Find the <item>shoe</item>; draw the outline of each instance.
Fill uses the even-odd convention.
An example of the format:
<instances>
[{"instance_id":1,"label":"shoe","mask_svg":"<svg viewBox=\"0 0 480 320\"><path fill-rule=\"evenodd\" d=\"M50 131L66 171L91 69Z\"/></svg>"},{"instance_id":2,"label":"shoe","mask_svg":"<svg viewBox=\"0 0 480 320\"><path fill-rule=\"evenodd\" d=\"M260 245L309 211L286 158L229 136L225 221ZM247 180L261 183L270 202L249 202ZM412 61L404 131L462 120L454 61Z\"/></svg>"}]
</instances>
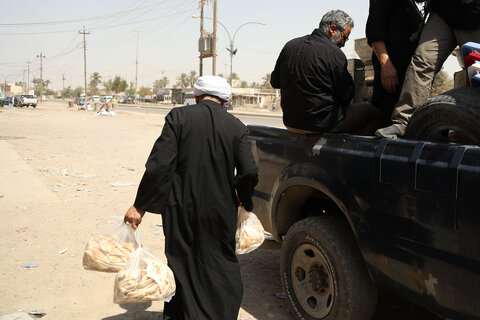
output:
<instances>
[{"instance_id":1,"label":"shoe","mask_svg":"<svg viewBox=\"0 0 480 320\"><path fill-rule=\"evenodd\" d=\"M399 137L403 136L402 132L401 131L397 126L393 125L387 127L379 129L375 132L375 135L378 137L388 138L392 139L396 139Z\"/></svg>"}]
</instances>

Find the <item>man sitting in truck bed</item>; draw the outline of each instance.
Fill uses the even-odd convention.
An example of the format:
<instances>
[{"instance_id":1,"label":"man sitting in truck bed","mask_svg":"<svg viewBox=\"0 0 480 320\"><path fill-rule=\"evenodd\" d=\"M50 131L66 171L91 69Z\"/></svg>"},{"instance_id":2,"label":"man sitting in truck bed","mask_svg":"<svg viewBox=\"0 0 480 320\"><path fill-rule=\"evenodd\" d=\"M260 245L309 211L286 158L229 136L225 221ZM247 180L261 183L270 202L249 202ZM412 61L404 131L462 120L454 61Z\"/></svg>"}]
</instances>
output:
<instances>
[{"instance_id":1,"label":"man sitting in truck bed","mask_svg":"<svg viewBox=\"0 0 480 320\"><path fill-rule=\"evenodd\" d=\"M289 41L282 50L271 75L271 83L273 87L281 89L281 105L283 112L283 121L288 130L297 133L332 132L338 132L368 135L372 135L378 127L379 111L369 103L350 104L354 94L354 82L347 68L347 60L340 48L344 46L354 25L353 19L346 13L340 10L334 10L328 12L323 16L318 29L314 30L312 34Z\"/></svg>"}]
</instances>

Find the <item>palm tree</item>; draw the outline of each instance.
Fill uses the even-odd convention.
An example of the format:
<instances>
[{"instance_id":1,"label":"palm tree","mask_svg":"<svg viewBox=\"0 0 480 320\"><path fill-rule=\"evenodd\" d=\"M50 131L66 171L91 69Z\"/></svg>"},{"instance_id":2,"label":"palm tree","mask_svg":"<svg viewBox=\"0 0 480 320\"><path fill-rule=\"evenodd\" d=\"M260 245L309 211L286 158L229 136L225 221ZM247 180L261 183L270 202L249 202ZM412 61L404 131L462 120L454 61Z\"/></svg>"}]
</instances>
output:
<instances>
[{"instance_id":1,"label":"palm tree","mask_svg":"<svg viewBox=\"0 0 480 320\"><path fill-rule=\"evenodd\" d=\"M178 80L177 85L181 87L182 88L184 88L188 87L189 83L189 78L186 73L182 73L177 79Z\"/></svg>"},{"instance_id":2,"label":"palm tree","mask_svg":"<svg viewBox=\"0 0 480 320\"><path fill-rule=\"evenodd\" d=\"M261 79L265 81L263 82L262 86L263 88L268 89L272 89L271 82L270 84L271 78L271 74L267 74Z\"/></svg>"},{"instance_id":3,"label":"palm tree","mask_svg":"<svg viewBox=\"0 0 480 320\"><path fill-rule=\"evenodd\" d=\"M159 91L160 89L168 87L169 81L167 77L163 77L163 79L155 80L153 87L155 91Z\"/></svg>"},{"instance_id":4,"label":"palm tree","mask_svg":"<svg viewBox=\"0 0 480 320\"><path fill-rule=\"evenodd\" d=\"M239 80L239 78L237 74L233 72L233 74L232 72L229 78L229 82L232 83L232 88L233 86L233 80Z\"/></svg>"},{"instance_id":5,"label":"palm tree","mask_svg":"<svg viewBox=\"0 0 480 320\"><path fill-rule=\"evenodd\" d=\"M191 88L193 88L194 85L198 78L197 76L197 72L195 71L190 71L190 75L188 76L188 80Z\"/></svg>"},{"instance_id":6,"label":"palm tree","mask_svg":"<svg viewBox=\"0 0 480 320\"><path fill-rule=\"evenodd\" d=\"M94 73L90 75L89 89L93 95L97 95L99 92L98 86L102 81L101 82L102 77L98 72L94 72Z\"/></svg>"}]
</instances>

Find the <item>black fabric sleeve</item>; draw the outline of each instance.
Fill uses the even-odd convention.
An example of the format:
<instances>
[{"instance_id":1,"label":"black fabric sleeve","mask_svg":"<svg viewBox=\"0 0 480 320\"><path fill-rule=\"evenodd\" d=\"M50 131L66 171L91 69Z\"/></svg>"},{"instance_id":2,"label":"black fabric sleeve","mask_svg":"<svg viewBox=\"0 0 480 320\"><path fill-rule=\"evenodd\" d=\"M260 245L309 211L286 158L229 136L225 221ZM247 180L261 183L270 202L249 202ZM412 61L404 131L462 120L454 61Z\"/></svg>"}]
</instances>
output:
<instances>
[{"instance_id":1,"label":"black fabric sleeve","mask_svg":"<svg viewBox=\"0 0 480 320\"><path fill-rule=\"evenodd\" d=\"M339 102L343 107L349 105L353 98L355 89L353 79L348 71L348 62L342 52L342 57L338 56L335 60L333 75L333 84L335 101Z\"/></svg>"},{"instance_id":2,"label":"black fabric sleeve","mask_svg":"<svg viewBox=\"0 0 480 320\"><path fill-rule=\"evenodd\" d=\"M247 137L248 133L247 129L243 127L243 131L237 144L235 150L235 165L237 172L234 182L239 200L247 211L253 211L253 203L252 199L254 188L258 182L258 173L257 166L252 153L250 144Z\"/></svg>"},{"instance_id":3,"label":"black fabric sleeve","mask_svg":"<svg viewBox=\"0 0 480 320\"><path fill-rule=\"evenodd\" d=\"M161 134L155 143L146 164L146 169L138 189L134 205L139 209L154 213L161 213L168 201L168 198L172 188L173 178L176 168L177 146L177 139L174 126L175 121L173 113L171 112L166 116L164 126Z\"/></svg>"},{"instance_id":4,"label":"black fabric sleeve","mask_svg":"<svg viewBox=\"0 0 480 320\"><path fill-rule=\"evenodd\" d=\"M374 41L387 41L387 25L389 14L388 14L391 1L398 1L396 0L370 0L369 14L366 25L366 36L370 47Z\"/></svg>"},{"instance_id":5,"label":"black fabric sleeve","mask_svg":"<svg viewBox=\"0 0 480 320\"><path fill-rule=\"evenodd\" d=\"M281 67L283 59L282 57L283 55L284 50L282 50L276 62L275 68L274 69L271 74L270 84L271 84L273 88L280 89L281 87L281 80L280 82L281 76Z\"/></svg>"}]
</instances>

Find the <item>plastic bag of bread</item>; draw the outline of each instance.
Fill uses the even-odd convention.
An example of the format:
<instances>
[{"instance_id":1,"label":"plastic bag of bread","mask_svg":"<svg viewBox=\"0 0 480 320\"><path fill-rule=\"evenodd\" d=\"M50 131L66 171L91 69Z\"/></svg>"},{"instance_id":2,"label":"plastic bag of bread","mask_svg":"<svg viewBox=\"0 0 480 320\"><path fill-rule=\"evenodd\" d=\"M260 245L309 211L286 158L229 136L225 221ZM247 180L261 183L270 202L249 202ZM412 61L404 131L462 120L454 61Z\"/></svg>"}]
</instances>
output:
<instances>
[{"instance_id":1,"label":"plastic bag of bread","mask_svg":"<svg viewBox=\"0 0 480 320\"><path fill-rule=\"evenodd\" d=\"M264 229L260 221L254 213L246 211L243 207L239 207L238 212L236 238L236 247L235 254L245 254L250 252L258 248L265 240Z\"/></svg>"},{"instance_id":2,"label":"plastic bag of bread","mask_svg":"<svg viewBox=\"0 0 480 320\"><path fill-rule=\"evenodd\" d=\"M173 273L171 269L157 258L147 249L142 247L136 250L132 256L129 262L116 276L114 286L114 303L120 304L129 303L136 303L154 301L169 301L175 293L176 287Z\"/></svg>"},{"instance_id":3,"label":"plastic bag of bread","mask_svg":"<svg viewBox=\"0 0 480 320\"><path fill-rule=\"evenodd\" d=\"M107 230L91 238L86 245L83 257L83 265L85 269L106 272L118 272L127 264L132 254L140 245L140 241L138 231L133 229L129 224L125 224L123 220L124 216L115 216L110 219L114 224Z\"/></svg>"}]
</instances>

